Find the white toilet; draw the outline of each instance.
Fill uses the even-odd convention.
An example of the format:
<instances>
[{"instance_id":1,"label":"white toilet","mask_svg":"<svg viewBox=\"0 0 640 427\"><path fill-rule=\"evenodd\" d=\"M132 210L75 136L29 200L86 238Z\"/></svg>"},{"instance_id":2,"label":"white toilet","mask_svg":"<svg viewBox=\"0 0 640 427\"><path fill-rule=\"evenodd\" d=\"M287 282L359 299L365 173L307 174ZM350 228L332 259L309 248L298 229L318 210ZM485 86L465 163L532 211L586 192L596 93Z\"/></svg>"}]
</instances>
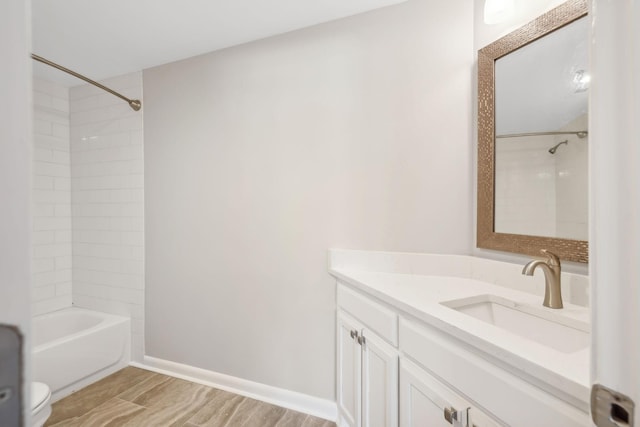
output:
<instances>
[{"instance_id":1,"label":"white toilet","mask_svg":"<svg viewBox=\"0 0 640 427\"><path fill-rule=\"evenodd\" d=\"M51 403L50 405L51 391L47 384L39 382L32 382L31 393L32 427L42 427L51 414Z\"/></svg>"}]
</instances>

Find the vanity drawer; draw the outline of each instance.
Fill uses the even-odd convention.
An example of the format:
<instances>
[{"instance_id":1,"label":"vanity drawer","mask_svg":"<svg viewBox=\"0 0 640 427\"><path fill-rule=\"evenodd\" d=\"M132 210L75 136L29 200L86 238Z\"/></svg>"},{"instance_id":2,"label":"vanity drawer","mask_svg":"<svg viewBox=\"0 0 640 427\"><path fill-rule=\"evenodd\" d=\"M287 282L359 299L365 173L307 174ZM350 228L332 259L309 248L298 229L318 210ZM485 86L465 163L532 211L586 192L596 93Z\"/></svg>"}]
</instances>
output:
<instances>
[{"instance_id":1,"label":"vanity drawer","mask_svg":"<svg viewBox=\"0 0 640 427\"><path fill-rule=\"evenodd\" d=\"M361 322L373 332L397 348L398 342L398 316L396 312L387 308L365 296L351 289L338 282L337 296L338 306L355 318Z\"/></svg>"},{"instance_id":2,"label":"vanity drawer","mask_svg":"<svg viewBox=\"0 0 640 427\"><path fill-rule=\"evenodd\" d=\"M399 324L399 332L400 348L405 355L436 375L455 389L463 391L468 398L510 426L529 427L578 427L589 425L589 417L587 413L559 398L527 382L523 379L502 369L476 354L468 347L437 329L426 327L412 321L401 318Z\"/></svg>"}]
</instances>

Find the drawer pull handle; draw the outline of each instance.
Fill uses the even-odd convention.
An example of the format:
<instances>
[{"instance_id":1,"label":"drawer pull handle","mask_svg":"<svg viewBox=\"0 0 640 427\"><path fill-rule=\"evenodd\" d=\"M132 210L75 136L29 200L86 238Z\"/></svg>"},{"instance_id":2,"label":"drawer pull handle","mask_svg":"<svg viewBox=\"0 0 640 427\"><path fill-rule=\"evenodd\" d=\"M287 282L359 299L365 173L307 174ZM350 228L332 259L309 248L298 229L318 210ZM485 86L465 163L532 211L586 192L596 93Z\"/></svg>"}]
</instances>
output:
<instances>
[{"instance_id":1,"label":"drawer pull handle","mask_svg":"<svg viewBox=\"0 0 640 427\"><path fill-rule=\"evenodd\" d=\"M444 408L444 416L445 420L449 422L450 424L454 424L452 423L457 420L457 410L453 407L447 407L449 408Z\"/></svg>"}]
</instances>

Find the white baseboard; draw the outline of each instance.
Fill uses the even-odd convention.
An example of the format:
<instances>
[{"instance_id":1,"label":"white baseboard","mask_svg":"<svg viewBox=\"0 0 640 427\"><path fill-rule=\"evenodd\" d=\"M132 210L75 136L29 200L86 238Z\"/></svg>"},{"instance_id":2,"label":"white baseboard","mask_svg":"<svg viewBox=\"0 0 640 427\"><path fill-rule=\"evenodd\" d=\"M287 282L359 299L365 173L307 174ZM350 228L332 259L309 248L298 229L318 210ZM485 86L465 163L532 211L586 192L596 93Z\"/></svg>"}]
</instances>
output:
<instances>
[{"instance_id":1,"label":"white baseboard","mask_svg":"<svg viewBox=\"0 0 640 427\"><path fill-rule=\"evenodd\" d=\"M337 418L337 406L335 402L292 391L255 382L191 366L148 356L144 356L142 363L136 362L130 362L131 366L137 367L227 391L272 404L335 422Z\"/></svg>"}]
</instances>

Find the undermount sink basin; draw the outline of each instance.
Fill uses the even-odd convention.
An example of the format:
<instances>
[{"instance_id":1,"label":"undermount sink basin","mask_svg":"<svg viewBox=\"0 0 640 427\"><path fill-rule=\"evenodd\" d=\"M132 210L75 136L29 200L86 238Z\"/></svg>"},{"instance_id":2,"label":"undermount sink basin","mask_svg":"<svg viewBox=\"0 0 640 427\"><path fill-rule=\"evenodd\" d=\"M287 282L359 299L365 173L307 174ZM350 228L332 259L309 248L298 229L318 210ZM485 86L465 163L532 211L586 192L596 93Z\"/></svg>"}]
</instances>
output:
<instances>
[{"instance_id":1,"label":"undermount sink basin","mask_svg":"<svg viewBox=\"0 0 640 427\"><path fill-rule=\"evenodd\" d=\"M481 295L440 303L457 311L515 334L523 338L531 340L564 353L572 353L587 348L590 344L589 325L586 323L560 316L548 310L524 305L493 295Z\"/></svg>"}]
</instances>

